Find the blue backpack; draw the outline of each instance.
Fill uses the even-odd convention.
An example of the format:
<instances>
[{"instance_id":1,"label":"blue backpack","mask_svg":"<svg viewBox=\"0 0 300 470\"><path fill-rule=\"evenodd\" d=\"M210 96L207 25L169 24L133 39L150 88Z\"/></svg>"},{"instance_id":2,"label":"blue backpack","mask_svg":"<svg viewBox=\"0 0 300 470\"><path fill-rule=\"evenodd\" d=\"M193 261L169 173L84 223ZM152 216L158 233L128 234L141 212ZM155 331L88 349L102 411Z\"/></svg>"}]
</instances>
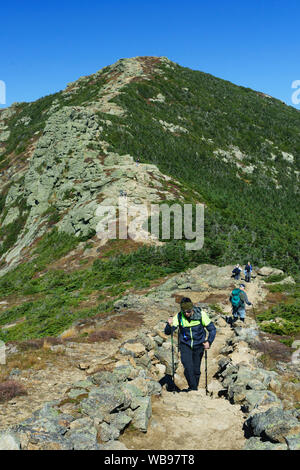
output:
<instances>
[{"instance_id":1,"label":"blue backpack","mask_svg":"<svg viewBox=\"0 0 300 470\"><path fill-rule=\"evenodd\" d=\"M239 307L243 305L243 301L242 300L240 297L241 290L237 288L238 289L234 289L231 294L231 303L234 309L238 309Z\"/></svg>"}]
</instances>

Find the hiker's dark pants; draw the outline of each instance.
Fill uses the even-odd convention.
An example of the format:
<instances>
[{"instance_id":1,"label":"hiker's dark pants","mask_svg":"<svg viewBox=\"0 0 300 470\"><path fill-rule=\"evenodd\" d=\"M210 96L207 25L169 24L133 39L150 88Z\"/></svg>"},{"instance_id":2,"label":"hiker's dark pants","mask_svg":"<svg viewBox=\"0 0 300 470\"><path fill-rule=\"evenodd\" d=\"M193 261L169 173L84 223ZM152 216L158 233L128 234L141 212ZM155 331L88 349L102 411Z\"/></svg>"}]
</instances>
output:
<instances>
[{"instance_id":1,"label":"hiker's dark pants","mask_svg":"<svg viewBox=\"0 0 300 470\"><path fill-rule=\"evenodd\" d=\"M251 273L250 272L246 272L245 278L246 282L250 282L251 280Z\"/></svg>"},{"instance_id":2,"label":"hiker's dark pants","mask_svg":"<svg viewBox=\"0 0 300 470\"><path fill-rule=\"evenodd\" d=\"M202 357L203 357L204 350L203 346L197 349L191 349L188 345L180 344L181 359L184 369L184 374L187 381L190 389L197 390L200 378L200 374L201 374L200 370Z\"/></svg>"}]
</instances>

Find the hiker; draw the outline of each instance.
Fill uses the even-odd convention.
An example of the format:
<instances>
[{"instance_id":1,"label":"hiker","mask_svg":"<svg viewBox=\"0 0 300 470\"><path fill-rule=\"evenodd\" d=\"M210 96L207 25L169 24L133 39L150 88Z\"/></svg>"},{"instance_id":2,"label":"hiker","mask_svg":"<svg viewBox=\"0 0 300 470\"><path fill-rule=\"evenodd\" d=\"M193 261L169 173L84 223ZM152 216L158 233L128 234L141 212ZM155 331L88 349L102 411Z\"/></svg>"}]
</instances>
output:
<instances>
[{"instance_id":1,"label":"hiker","mask_svg":"<svg viewBox=\"0 0 300 470\"><path fill-rule=\"evenodd\" d=\"M238 263L233 270L232 273L232 278L233 276L235 280L239 280L240 278L240 274L242 270L239 265Z\"/></svg>"},{"instance_id":2,"label":"hiker","mask_svg":"<svg viewBox=\"0 0 300 470\"><path fill-rule=\"evenodd\" d=\"M245 274L245 280L246 282L250 282L251 278L252 266L250 263L250 261L248 261L247 266L246 264L244 272Z\"/></svg>"},{"instance_id":3,"label":"hiker","mask_svg":"<svg viewBox=\"0 0 300 470\"><path fill-rule=\"evenodd\" d=\"M232 313L233 317L231 320L231 324L232 324L239 319L243 322L244 322L246 313L245 310L245 303L250 306L252 304L248 299L247 295L245 291L245 286L244 284L240 284L239 288L233 290L229 299L232 305Z\"/></svg>"},{"instance_id":4,"label":"hiker","mask_svg":"<svg viewBox=\"0 0 300 470\"><path fill-rule=\"evenodd\" d=\"M140 159L138 157L136 161L136 166L138 166L140 161Z\"/></svg>"},{"instance_id":5,"label":"hiker","mask_svg":"<svg viewBox=\"0 0 300 470\"><path fill-rule=\"evenodd\" d=\"M201 373L200 369L201 365L201 361L205 350L209 349L215 338L216 332L216 328L205 311L199 307L194 305L190 298L184 297L180 303L180 312L175 316L168 319L164 332L169 335L175 331L179 326L178 339L178 344L181 355L181 359L184 369L184 374L189 388L182 390L188 392L192 390L197 390ZM207 340L206 333L205 329L209 332Z\"/></svg>"}]
</instances>

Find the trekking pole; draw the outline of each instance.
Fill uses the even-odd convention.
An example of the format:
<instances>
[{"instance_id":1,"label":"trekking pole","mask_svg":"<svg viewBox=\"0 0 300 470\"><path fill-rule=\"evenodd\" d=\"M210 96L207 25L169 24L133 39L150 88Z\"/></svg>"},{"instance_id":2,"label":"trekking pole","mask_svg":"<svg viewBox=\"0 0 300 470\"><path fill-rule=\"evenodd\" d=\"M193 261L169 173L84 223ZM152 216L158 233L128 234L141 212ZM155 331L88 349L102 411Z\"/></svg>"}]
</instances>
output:
<instances>
[{"instance_id":1,"label":"trekking pole","mask_svg":"<svg viewBox=\"0 0 300 470\"><path fill-rule=\"evenodd\" d=\"M253 313L255 321L256 321L256 316L253 304L252 305Z\"/></svg>"},{"instance_id":2,"label":"trekking pole","mask_svg":"<svg viewBox=\"0 0 300 470\"><path fill-rule=\"evenodd\" d=\"M207 377L207 350L205 350L205 385L206 395L208 395Z\"/></svg>"},{"instance_id":3,"label":"trekking pole","mask_svg":"<svg viewBox=\"0 0 300 470\"><path fill-rule=\"evenodd\" d=\"M174 357L174 350L173 335L173 331L171 326L171 343L172 359L172 373L173 389L173 394L175 394L175 385L174 378L175 374Z\"/></svg>"}]
</instances>

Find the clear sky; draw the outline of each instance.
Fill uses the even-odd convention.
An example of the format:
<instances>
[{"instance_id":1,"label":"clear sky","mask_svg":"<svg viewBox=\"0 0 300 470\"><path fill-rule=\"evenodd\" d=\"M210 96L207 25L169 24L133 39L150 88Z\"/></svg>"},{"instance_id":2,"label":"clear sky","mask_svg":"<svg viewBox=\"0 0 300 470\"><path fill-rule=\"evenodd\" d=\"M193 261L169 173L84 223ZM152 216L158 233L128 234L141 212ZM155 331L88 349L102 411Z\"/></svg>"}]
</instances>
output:
<instances>
[{"instance_id":1,"label":"clear sky","mask_svg":"<svg viewBox=\"0 0 300 470\"><path fill-rule=\"evenodd\" d=\"M0 86L6 85L6 105L0 104L2 108L18 101L32 101L65 88L67 83L94 72L122 58L142 55L165 56L183 66L206 72L234 83L264 92L300 109L300 104L293 103L292 96L299 90L297 97L300 101L300 0L154 0L55 0L42 2L35 0L0 2L0 37L1 43ZM292 82L296 82L297 89L292 89Z\"/></svg>"}]
</instances>

